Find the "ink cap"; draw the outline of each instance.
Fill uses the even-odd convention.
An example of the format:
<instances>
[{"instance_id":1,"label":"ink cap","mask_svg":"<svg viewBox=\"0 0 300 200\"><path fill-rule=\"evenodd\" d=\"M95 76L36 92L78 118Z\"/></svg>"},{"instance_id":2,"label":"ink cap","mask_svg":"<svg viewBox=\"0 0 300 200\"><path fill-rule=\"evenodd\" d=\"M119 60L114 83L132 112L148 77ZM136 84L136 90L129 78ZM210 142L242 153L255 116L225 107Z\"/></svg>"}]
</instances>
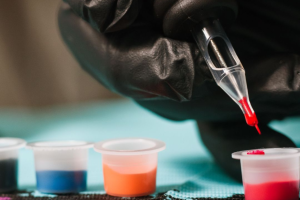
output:
<instances>
[{"instance_id":1,"label":"ink cap","mask_svg":"<svg viewBox=\"0 0 300 200\"><path fill-rule=\"evenodd\" d=\"M18 150L26 145L26 141L22 139L18 138L6 137L0 137L0 160L9 159L18 159Z\"/></svg>"},{"instance_id":2,"label":"ink cap","mask_svg":"<svg viewBox=\"0 0 300 200\"><path fill-rule=\"evenodd\" d=\"M0 139L0 178L1 176L0 183L0 191L1 193L10 192L17 190L18 180L18 159L19 149L25 146L26 145L26 141L22 139L19 138L3 137L1 138Z\"/></svg>"},{"instance_id":3,"label":"ink cap","mask_svg":"<svg viewBox=\"0 0 300 200\"><path fill-rule=\"evenodd\" d=\"M72 150L85 149L92 148L94 143L85 141L70 140L66 140L64 141L45 141L35 142L27 144L26 148L34 150L47 151L55 151Z\"/></svg>"},{"instance_id":4,"label":"ink cap","mask_svg":"<svg viewBox=\"0 0 300 200\"><path fill-rule=\"evenodd\" d=\"M286 194L286 191L294 191L294 197L288 199L298 199L299 191L299 164L300 150L296 148L264 148L262 149L258 149L259 154L248 154L249 151L241 151L233 153L232 156L235 159L239 159L241 163L241 167L244 190L245 190L245 199L253 199L254 195L256 200L260 200L265 199L262 197L270 196L270 188L272 188L272 195L281 200L286 200L287 196L282 194ZM254 152L258 150L250 150L250 152ZM264 151L264 154L259 153Z\"/></svg>"},{"instance_id":5,"label":"ink cap","mask_svg":"<svg viewBox=\"0 0 300 200\"><path fill-rule=\"evenodd\" d=\"M295 157L300 157L300 149L294 148L266 148L264 149L256 149L241 151L233 153L232 154L232 158L236 159L247 160L267 160L272 159L270 160L277 159L281 159ZM264 153L263 155L259 154L247 154L250 152L254 152L256 151L263 151Z\"/></svg>"},{"instance_id":6,"label":"ink cap","mask_svg":"<svg viewBox=\"0 0 300 200\"><path fill-rule=\"evenodd\" d=\"M159 152L165 149L166 147L165 143L162 141L154 139L146 138L120 138L118 139L113 139L99 142L94 144L94 149L95 151L103 154L114 155L139 155L155 153Z\"/></svg>"},{"instance_id":7,"label":"ink cap","mask_svg":"<svg viewBox=\"0 0 300 200\"><path fill-rule=\"evenodd\" d=\"M19 149L25 146L26 145L26 141L22 139L18 138L8 137L0 137L0 152L12 150Z\"/></svg>"},{"instance_id":8,"label":"ink cap","mask_svg":"<svg viewBox=\"0 0 300 200\"><path fill-rule=\"evenodd\" d=\"M94 145L94 150L102 154L103 171L104 179L104 187L107 194L120 197L130 197L145 196L154 193L156 188L156 176L158 152L164 150L166 146L165 143L159 140L146 138L122 138L118 139L113 139L99 142Z\"/></svg>"},{"instance_id":9,"label":"ink cap","mask_svg":"<svg viewBox=\"0 0 300 200\"><path fill-rule=\"evenodd\" d=\"M89 148L93 147L93 142L70 140L66 141L46 141L30 143L27 146L28 149L32 149L34 154L35 161L35 165L37 184L37 190L43 193L52 193L57 194L76 193L81 192L86 190L87 186L87 174L88 152Z\"/></svg>"}]
</instances>

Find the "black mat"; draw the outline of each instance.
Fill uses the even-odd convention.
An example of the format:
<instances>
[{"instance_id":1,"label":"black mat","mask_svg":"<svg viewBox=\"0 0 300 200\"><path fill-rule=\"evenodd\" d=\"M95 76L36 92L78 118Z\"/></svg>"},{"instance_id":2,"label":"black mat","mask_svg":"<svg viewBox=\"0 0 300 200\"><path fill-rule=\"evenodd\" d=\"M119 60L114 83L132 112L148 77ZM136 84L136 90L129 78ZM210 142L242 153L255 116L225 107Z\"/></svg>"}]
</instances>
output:
<instances>
[{"instance_id":1,"label":"black mat","mask_svg":"<svg viewBox=\"0 0 300 200\"><path fill-rule=\"evenodd\" d=\"M149 196L130 198L113 197L106 194L83 194L63 195L59 195L55 197L36 197L30 192L19 192L17 193L5 194L1 194L0 196L0 200L33 200L85 200L89 200L93 199L98 200L180 200L182 199L175 198L165 194L167 193L161 193L155 196ZM244 195L235 195L229 198L190 198L193 200L244 200Z\"/></svg>"}]
</instances>

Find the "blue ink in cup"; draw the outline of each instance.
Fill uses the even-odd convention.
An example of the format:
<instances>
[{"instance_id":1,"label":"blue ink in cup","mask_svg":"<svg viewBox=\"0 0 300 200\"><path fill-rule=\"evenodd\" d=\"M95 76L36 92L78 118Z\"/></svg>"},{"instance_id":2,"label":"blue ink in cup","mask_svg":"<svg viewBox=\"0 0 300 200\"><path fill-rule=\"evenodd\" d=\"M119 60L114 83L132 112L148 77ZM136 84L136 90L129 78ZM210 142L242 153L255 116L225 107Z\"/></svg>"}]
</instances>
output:
<instances>
[{"instance_id":1,"label":"blue ink in cup","mask_svg":"<svg viewBox=\"0 0 300 200\"><path fill-rule=\"evenodd\" d=\"M37 187L38 191L45 193L77 193L83 191L85 191L87 187L87 171L38 171L36 172L37 182Z\"/></svg>"},{"instance_id":2,"label":"blue ink in cup","mask_svg":"<svg viewBox=\"0 0 300 200\"><path fill-rule=\"evenodd\" d=\"M62 194L73 193L78 193L86 190L87 186L87 169L88 153L88 149L92 147L93 143L82 141L52 141L48 142L37 142L28 144L26 147L33 150L35 159L36 176L37 182L37 189L39 192L46 193Z\"/></svg>"}]
</instances>

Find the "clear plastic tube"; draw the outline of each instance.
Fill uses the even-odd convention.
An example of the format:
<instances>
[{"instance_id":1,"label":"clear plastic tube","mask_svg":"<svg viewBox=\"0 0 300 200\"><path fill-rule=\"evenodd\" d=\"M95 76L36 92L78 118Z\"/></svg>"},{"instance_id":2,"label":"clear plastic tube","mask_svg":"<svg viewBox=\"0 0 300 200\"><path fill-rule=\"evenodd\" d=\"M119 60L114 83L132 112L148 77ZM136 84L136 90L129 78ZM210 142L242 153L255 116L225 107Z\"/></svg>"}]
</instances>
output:
<instances>
[{"instance_id":1,"label":"clear plastic tube","mask_svg":"<svg viewBox=\"0 0 300 200\"><path fill-rule=\"evenodd\" d=\"M202 26L196 27L191 30L195 40L210 70L217 84L239 105L245 116L246 121L248 125L256 127L259 133L260 133L257 125L258 123L256 116L249 101L245 72L245 71L229 40L220 23L219 20L215 19L217 20L205 21Z\"/></svg>"}]
</instances>

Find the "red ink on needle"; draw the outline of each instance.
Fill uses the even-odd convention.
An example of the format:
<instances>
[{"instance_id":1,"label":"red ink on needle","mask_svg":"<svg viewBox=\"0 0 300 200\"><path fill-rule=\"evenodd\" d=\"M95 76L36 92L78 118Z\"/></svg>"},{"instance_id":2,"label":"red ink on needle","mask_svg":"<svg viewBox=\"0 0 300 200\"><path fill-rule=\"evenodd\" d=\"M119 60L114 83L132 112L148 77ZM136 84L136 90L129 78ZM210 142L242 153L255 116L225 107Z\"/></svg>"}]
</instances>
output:
<instances>
[{"instance_id":1,"label":"red ink on needle","mask_svg":"<svg viewBox=\"0 0 300 200\"><path fill-rule=\"evenodd\" d=\"M243 97L239 102L243 108L246 121L249 126L255 126L255 127L257 130L260 135L261 133L261 132L258 126L258 121L255 113L253 112L248 103L247 97Z\"/></svg>"},{"instance_id":2,"label":"red ink on needle","mask_svg":"<svg viewBox=\"0 0 300 200\"><path fill-rule=\"evenodd\" d=\"M247 155L265 155L264 151L262 150L254 150L253 151L249 151L248 150Z\"/></svg>"},{"instance_id":3,"label":"red ink on needle","mask_svg":"<svg viewBox=\"0 0 300 200\"><path fill-rule=\"evenodd\" d=\"M261 132L257 124L256 123L255 127L259 134L261 134Z\"/></svg>"}]
</instances>

